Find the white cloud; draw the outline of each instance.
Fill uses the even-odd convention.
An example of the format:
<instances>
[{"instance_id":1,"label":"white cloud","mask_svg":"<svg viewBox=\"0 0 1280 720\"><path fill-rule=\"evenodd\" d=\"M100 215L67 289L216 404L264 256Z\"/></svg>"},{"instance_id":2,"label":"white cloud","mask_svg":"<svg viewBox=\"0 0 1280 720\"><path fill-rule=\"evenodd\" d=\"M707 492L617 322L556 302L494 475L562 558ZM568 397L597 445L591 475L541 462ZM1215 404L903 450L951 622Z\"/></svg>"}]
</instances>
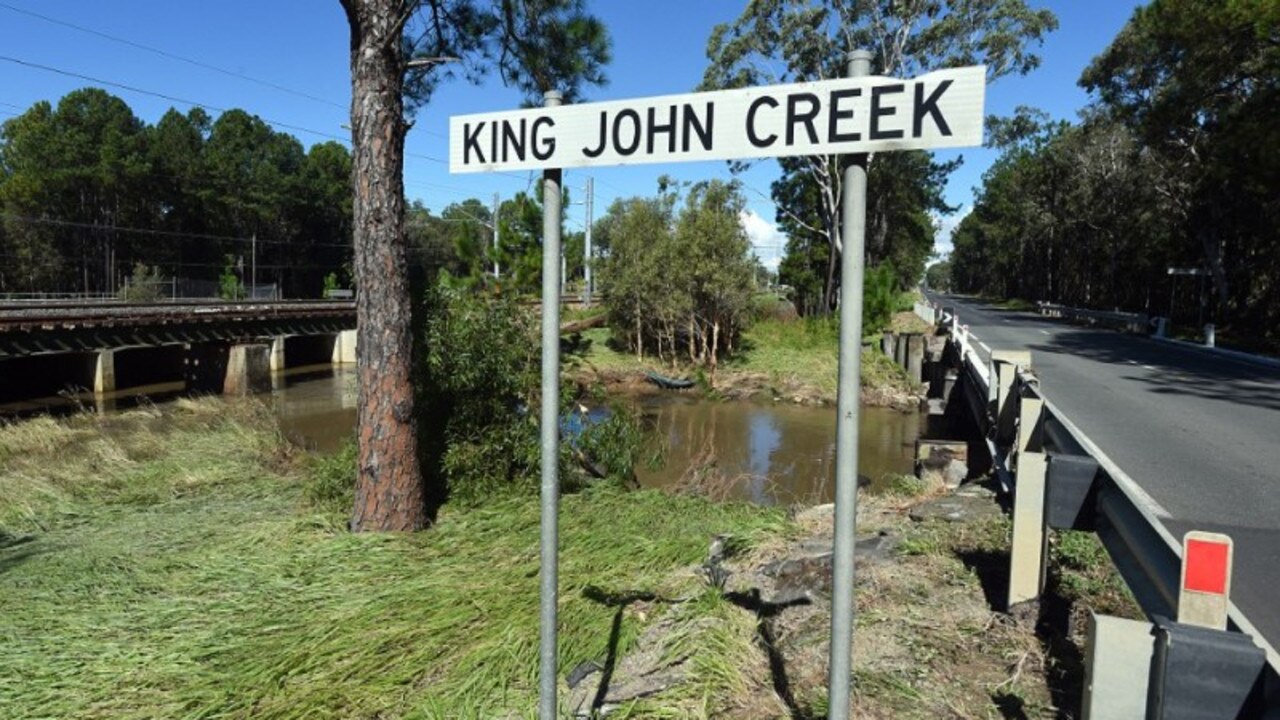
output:
<instances>
[{"instance_id":1,"label":"white cloud","mask_svg":"<svg viewBox=\"0 0 1280 720\"><path fill-rule=\"evenodd\" d=\"M934 251L944 258L950 254L953 248L952 236L959 225L972 211L972 205L964 205L955 213L945 216L934 215L934 220L939 228L935 234Z\"/></svg>"},{"instance_id":2,"label":"white cloud","mask_svg":"<svg viewBox=\"0 0 1280 720\"><path fill-rule=\"evenodd\" d=\"M776 271L783 255L787 238L775 225L753 210L748 209L741 212L739 216L740 223L749 238L755 253L763 265L771 270Z\"/></svg>"}]
</instances>

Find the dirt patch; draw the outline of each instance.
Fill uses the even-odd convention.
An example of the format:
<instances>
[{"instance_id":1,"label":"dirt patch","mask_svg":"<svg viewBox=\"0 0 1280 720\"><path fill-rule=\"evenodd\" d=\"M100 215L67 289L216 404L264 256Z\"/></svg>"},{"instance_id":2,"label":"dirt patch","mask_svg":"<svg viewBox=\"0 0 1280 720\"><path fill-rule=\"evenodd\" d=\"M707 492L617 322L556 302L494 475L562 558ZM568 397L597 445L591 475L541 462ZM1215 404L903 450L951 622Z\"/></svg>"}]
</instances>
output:
<instances>
[{"instance_id":1,"label":"dirt patch","mask_svg":"<svg viewBox=\"0 0 1280 720\"><path fill-rule=\"evenodd\" d=\"M865 497L860 500L855 578L854 716L861 718L1017 717L1052 716L1064 696L1059 686L1070 673L1055 665L1058 654L1037 636L1036 627L993 610L987 572L1007 559L1008 521L1002 515L985 513L959 521L910 520L911 510L923 500L945 496L940 488L928 485L912 496ZM627 707L642 717L648 709L672 711L686 695L707 703L708 696L694 691L699 654L682 655L679 639L717 648L738 648L727 664L742 669L731 695L712 696L701 712L716 717L825 717L831 607L832 507L827 504L795 513L793 535L773 539L736 557L722 538L713 543L706 563L686 574L703 578L702 588L674 601L668 613L647 631L634 652L616 664L616 691L597 683L577 695L602 698L596 710ZM633 706L626 703L639 690L649 694ZM706 624L709 606L719 622Z\"/></svg>"}]
</instances>

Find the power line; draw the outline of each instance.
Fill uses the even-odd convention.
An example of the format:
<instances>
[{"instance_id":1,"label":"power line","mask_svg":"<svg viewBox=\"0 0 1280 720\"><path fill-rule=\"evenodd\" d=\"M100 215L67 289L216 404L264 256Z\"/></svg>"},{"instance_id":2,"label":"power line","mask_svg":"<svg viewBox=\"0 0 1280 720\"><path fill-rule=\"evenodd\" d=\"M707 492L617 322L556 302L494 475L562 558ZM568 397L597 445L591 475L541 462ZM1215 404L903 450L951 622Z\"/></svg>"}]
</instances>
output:
<instances>
[{"instance_id":1,"label":"power line","mask_svg":"<svg viewBox=\"0 0 1280 720\"><path fill-rule=\"evenodd\" d=\"M6 2L0 2L0 7L53 24L69 28L164 57L240 79L292 95L342 109L347 109L344 105L275 83L180 55L124 38L31 11L23 8L16 7Z\"/></svg>"},{"instance_id":2,"label":"power line","mask_svg":"<svg viewBox=\"0 0 1280 720\"><path fill-rule=\"evenodd\" d=\"M95 224L52 218L41 218L8 213L0 213L1 218L29 223L136 234L194 240L216 240L247 243L255 242L254 238L212 234L171 231ZM292 245L299 244L311 247L333 247L351 249L353 245L341 243L321 243L309 244L284 240L256 239L257 244L276 245Z\"/></svg>"},{"instance_id":3,"label":"power line","mask_svg":"<svg viewBox=\"0 0 1280 720\"><path fill-rule=\"evenodd\" d=\"M186 105L224 113L230 109L210 104L187 99L155 91L148 90L125 84L108 80L7 56L0 55L1 60L27 67L75 78L144 95L155 97ZM350 140L335 134L262 118L266 122L277 126L345 142Z\"/></svg>"},{"instance_id":4,"label":"power line","mask_svg":"<svg viewBox=\"0 0 1280 720\"><path fill-rule=\"evenodd\" d=\"M31 68L75 78L139 94L226 114L230 109L215 105L196 101L113 81L108 80L7 56L0 55L0 60ZM350 138L293 124L278 121L258 116L263 121L274 126L315 135L351 145ZM447 164L447 160L417 153L406 152L405 157L413 157L441 164Z\"/></svg>"}]
</instances>

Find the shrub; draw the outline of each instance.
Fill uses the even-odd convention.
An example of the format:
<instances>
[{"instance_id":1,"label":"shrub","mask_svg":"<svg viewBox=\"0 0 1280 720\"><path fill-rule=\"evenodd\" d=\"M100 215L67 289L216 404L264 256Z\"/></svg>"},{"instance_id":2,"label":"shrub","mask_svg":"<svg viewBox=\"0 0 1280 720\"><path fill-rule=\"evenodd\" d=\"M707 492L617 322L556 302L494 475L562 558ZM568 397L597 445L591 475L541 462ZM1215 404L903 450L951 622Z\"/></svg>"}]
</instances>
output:
<instances>
[{"instance_id":1,"label":"shrub","mask_svg":"<svg viewBox=\"0 0 1280 720\"><path fill-rule=\"evenodd\" d=\"M888 327L893 314L898 308L901 294L899 290L897 276L892 264L887 262L866 270L864 277L863 335L876 332Z\"/></svg>"},{"instance_id":2,"label":"shrub","mask_svg":"<svg viewBox=\"0 0 1280 720\"><path fill-rule=\"evenodd\" d=\"M532 316L509 297L474 293L441 284L427 290L421 309L417 382L420 433L423 468L433 504L449 499L469 504L502 489L523 485L535 488L539 454L536 408L539 345Z\"/></svg>"}]
</instances>

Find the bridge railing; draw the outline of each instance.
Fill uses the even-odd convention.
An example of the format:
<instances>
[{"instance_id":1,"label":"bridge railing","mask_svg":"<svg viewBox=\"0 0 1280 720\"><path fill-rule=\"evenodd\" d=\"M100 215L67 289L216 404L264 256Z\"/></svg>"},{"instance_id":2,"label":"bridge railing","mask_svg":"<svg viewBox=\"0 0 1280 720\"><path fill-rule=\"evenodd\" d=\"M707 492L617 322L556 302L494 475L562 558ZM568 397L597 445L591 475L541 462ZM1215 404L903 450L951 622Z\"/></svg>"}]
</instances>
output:
<instances>
[{"instance_id":1,"label":"bridge railing","mask_svg":"<svg viewBox=\"0 0 1280 720\"><path fill-rule=\"evenodd\" d=\"M1208 650L1187 639L1182 619L1183 542L1161 521L1156 504L1127 473L1112 460L1041 391L1028 351L990 350L985 357L976 350L971 336L953 308L939 308L941 325L945 328L961 376L954 392L961 392L984 437L1000 487L1013 498L1013 526L1006 608L1011 610L1039 600L1045 588L1050 529L1095 531L1129 589L1153 625L1147 639L1177 635L1183 645L1210 659L1201 671L1226 673L1211 680L1248 696L1248 702L1280 712L1280 656L1234 603L1226 603L1225 630L1212 636ZM1138 678L1151 693L1145 704L1150 717L1190 717L1167 713L1167 704L1204 680L1168 672L1168 654L1157 642L1147 647L1151 673ZM1214 665L1223 653L1244 663ZM1094 643L1114 648L1115 640L1093 638ZM1238 717L1234 713L1205 717ZM1113 701L1094 697L1095 704ZM1144 651L1139 631L1139 656ZM1217 697L1207 690L1201 695Z\"/></svg>"},{"instance_id":2,"label":"bridge railing","mask_svg":"<svg viewBox=\"0 0 1280 720\"><path fill-rule=\"evenodd\" d=\"M1131 313L1116 311L1106 311L1092 310L1045 302L1036 303L1041 316L1064 319L1074 322L1092 325L1100 325L1141 334L1149 333L1151 329L1150 316L1145 313Z\"/></svg>"}]
</instances>

